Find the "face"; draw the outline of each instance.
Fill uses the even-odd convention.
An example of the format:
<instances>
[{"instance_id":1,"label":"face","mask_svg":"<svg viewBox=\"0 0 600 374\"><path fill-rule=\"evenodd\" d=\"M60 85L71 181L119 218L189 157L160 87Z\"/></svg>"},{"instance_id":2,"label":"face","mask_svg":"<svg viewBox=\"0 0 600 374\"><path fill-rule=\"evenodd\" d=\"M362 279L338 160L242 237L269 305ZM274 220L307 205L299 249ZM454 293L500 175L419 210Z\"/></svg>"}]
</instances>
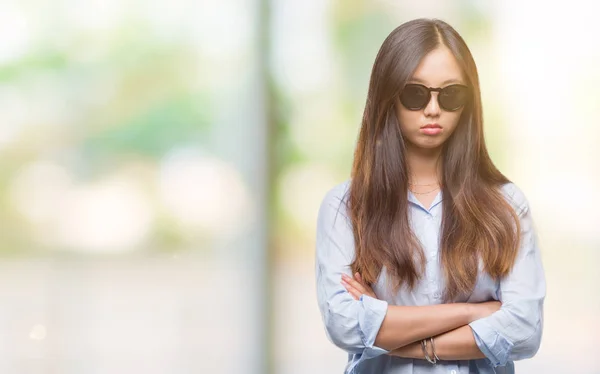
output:
<instances>
[{"instance_id":1,"label":"face","mask_svg":"<svg viewBox=\"0 0 600 374\"><path fill-rule=\"evenodd\" d=\"M455 130L463 110L462 106L453 112L440 107L438 100L439 92L431 91L431 98L424 108L417 110L407 109L398 99L396 109L401 131L408 147L413 147L427 149L439 149ZM408 84L414 83L433 88L444 88L454 84L466 85L462 72L455 58L446 47L440 47L427 54L422 60L415 71Z\"/></svg>"}]
</instances>

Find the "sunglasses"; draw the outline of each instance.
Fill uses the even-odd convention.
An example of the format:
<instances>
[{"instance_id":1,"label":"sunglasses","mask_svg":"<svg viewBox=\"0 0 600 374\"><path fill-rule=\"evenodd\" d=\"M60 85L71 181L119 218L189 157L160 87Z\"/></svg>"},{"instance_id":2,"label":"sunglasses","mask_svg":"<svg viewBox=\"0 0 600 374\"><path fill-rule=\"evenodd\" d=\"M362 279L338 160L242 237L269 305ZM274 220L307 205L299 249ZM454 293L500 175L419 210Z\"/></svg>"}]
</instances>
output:
<instances>
[{"instance_id":1,"label":"sunglasses","mask_svg":"<svg viewBox=\"0 0 600 374\"><path fill-rule=\"evenodd\" d=\"M400 95L400 100L404 107L412 111L420 110L426 107L431 100L431 91L438 92L437 98L439 106L446 111L455 111L466 105L469 99L469 89L467 86L459 84L455 84L442 88L433 88L418 84L406 84Z\"/></svg>"}]
</instances>

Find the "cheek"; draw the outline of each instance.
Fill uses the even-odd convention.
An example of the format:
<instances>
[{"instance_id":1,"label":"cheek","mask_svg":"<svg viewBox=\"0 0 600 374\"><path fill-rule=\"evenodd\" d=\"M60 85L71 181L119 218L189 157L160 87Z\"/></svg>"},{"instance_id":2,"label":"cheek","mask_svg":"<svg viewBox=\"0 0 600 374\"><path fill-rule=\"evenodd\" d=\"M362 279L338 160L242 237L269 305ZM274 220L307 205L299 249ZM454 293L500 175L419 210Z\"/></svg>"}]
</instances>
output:
<instances>
[{"instance_id":1,"label":"cheek","mask_svg":"<svg viewBox=\"0 0 600 374\"><path fill-rule=\"evenodd\" d=\"M461 111L449 113L448 114L447 120L445 121L446 125L447 126L450 133L454 131L456 128L459 122L461 116L462 110Z\"/></svg>"},{"instance_id":2,"label":"cheek","mask_svg":"<svg viewBox=\"0 0 600 374\"><path fill-rule=\"evenodd\" d=\"M410 111L405 109L401 109L397 112L398 116L401 130L406 130L411 128L420 127L420 119L421 115L419 111Z\"/></svg>"}]
</instances>

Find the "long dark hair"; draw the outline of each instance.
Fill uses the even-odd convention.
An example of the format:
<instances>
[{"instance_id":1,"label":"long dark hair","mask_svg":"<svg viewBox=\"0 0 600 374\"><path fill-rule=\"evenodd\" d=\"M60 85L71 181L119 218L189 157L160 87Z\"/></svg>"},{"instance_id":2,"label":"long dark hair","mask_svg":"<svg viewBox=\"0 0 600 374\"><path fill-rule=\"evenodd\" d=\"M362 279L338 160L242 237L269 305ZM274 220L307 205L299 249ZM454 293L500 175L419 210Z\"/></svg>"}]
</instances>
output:
<instances>
[{"instance_id":1,"label":"long dark hair","mask_svg":"<svg viewBox=\"0 0 600 374\"><path fill-rule=\"evenodd\" d=\"M448 301L472 291L477 279L479 260L483 262L484 270L496 280L507 275L513 266L518 251L520 232L518 216L503 196L500 187L509 181L494 165L489 156L484 140L482 110L478 75L474 60L466 44L459 34L447 23L434 19L416 19L398 26L384 41L378 53L372 70L362 124L355 152L348 202L355 240L356 257L351 265L353 273L360 272L366 282L371 284L375 282L384 266L394 291L405 285L412 289L422 274L425 261L422 247L410 227L408 213L408 169L405 144L395 110L400 92L426 54L441 46L447 47L455 57L471 90L470 103L464 108L454 133L447 139L442 150L442 184L443 204L442 231L440 237L440 258L446 282L444 300Z\"/></svg>"}]
</instances>

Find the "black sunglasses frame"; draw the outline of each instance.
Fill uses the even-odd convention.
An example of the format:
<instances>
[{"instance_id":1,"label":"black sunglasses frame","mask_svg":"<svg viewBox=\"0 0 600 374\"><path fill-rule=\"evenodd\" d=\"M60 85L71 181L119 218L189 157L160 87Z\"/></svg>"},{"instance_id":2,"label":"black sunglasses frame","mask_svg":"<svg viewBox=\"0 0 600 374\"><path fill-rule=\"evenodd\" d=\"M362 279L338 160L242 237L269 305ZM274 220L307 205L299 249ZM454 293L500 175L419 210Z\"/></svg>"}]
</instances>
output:
<instances>
[{"instance_id":1,"label":"black sunglasses frame","mask_svg":"<svg viewBox=\"0 0 600 374\"><path fill-rule=\"evenodd\" d=\"M405 104L403 97L404 89L400 95L400 100L403 106L409 110L416 111L424 109L429 103L431 99L431 92L438 92L437 99L439 106L446 111L452 112L458 110L463 107L468 103L468 99L462 104L455 108L448 108L444 105L440 99L443 91L452 87L456 87L457 86L465 89L468 95L470 90L468 86L461 84L453 84L442 88L438 88L428 87L421 84L411 83L406 85L405 84L405 89L409 86L416 86L424 88L427 92L427 99L424 104L419 107L410 107Z\"/></svg>"}]
</instances>

